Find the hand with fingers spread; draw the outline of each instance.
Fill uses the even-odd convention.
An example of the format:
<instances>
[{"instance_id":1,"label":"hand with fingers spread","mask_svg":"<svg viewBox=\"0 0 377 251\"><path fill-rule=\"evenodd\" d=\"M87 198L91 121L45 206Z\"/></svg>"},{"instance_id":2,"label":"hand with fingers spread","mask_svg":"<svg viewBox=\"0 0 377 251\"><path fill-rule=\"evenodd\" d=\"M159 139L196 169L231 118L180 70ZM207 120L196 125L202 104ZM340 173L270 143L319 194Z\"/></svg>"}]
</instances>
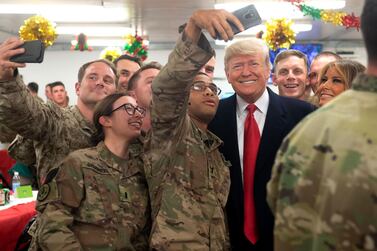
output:
<instances>
[{"instance_id":1,"label":"hand with fingers spread","mask_svg":"<svg viewBox=\"0 0 377 251\"><path fill-rule=\"evenodd\" d=\"M186 35L194 41L199 41L200 33L203 29L207 30L212 37L216 39L216 31L219 33L221 38L225 41L233 39L234 34L231 27L229 23L230 22L237 26L239 30L243 31L244 28L239 19L232 14L224 10L216 10L213 9L209 10L198 10L193 13L189 20L185 29Z\"/></svg>"},{"instance_id":2,"label":"hand with fingers spread","mask_svg":"<svg viewBox=\"0 0 377 251\"><path fill-rule=\"evenodd\" d=\"M11 57L16 55L21 54L24 52L24 48L16 48L23 44L23 41L15 37L10 37L12 38L9 38L0 45L0 80L9 80L13 75L14 69L18 67L25 67L25 64L12 62L10 60Z\"/></svg>"}]
</instances>

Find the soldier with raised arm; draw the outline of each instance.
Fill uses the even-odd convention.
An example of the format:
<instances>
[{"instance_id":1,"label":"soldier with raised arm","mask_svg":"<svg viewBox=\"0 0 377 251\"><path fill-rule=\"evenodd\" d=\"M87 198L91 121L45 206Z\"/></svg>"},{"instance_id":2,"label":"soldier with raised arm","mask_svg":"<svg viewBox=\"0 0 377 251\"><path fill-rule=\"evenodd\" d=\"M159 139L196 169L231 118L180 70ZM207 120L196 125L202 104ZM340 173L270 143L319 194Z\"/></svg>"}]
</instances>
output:
<instances>
[{"instance_id":1,"label":"soldier with raised arm","mask_svg":"<svg viewBox=\"0 0 377 251\"><path fill-rule=\"evenodd\" d=\"M14 55L22 53L24 49L16 49L24 42L16 38L9 38L0 45L0 123L5 125L27 139L33 140L36 154L36 161L38 184L43 184L46 178L48 171L66 156L74 150L92 146L91 137L94 132L92 120L94 106L99 101L116 90L116 70L113 64L105 60L97 60L84 64L79 70L78 77L78 81L75 86L78 98L77 105L71 107L67 109L62 109L56 106L47 105L40 102L29 93L18 72L17 67L24 67L25 64L11 62L10 58Z\"/></svg>"},{"instance_id":2,"label":"soldier with raised arm","mask_svg":"<svg viewBox=\"0 0 377 251\"><path fill-rule=\"evenodd\" d=\"M152 230L150 238L150 249L158 250L229 250L229 242L227 226L225 218L225 209L230 183L228 164L218 150L222 142L219 138L207 130L207 125L215 115L219 101L220 90L205 73L199 73L200 68L213 56L213 51L201 30L206 29L214 38L216 29L225 41L233 38L233 33L227 20L234 23L242 30L242 26L237 18L224 10L198 10L191 16L166 65L152 83L152 106L151 110L152 126L150 133L150 137L145 144L146 153L145 164L146 173L151 200L152 214Z\"/></svg>"}]
</instances>

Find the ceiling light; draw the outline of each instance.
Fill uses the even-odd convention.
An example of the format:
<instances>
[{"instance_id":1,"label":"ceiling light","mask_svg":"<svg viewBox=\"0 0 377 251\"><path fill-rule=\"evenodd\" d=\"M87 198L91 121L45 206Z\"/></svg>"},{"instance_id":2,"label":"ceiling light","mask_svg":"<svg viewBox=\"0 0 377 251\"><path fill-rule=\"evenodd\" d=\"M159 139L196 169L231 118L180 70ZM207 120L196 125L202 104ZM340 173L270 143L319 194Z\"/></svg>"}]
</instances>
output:
<instances>
[{"instance_id":1,"label":"ceiling light","mask_svg":"<svg viewBox=\"0 0 377 251\"><path fill-rule=\"evenodd\" d=\"M273 18L284 18L288 17L291 19L297 19L308 18L296 7L288 2L280 2L264 1L262 2L255 2L254 4L260 16L264 20L269 20ZM308 1L304 4L311 6L318 8L325 9L340 9L345 7L345 0L339 0L338 1L332 0L321 0L319 1ZM228 3L223 3L215 4L215 9L224 9L231 12L246 6L250 3L248 2L230 2Z\"/></svg>"},{"instance_id":2,"label":"ceiling light","mask_svg":"<svg viewBox=\"0 0 377 251\"><path fill-rule=\"evenodd\" d=\"M113 8L96 5L49 5L27 4L0 4L0 14L38 14L52 21L57 22L113 22L128 21L128 14L125 7L119 7Z\"/></svg>"},{"instance_id":3,"label":"ceiling light","mask_svg":"<svg viewBox=\"0 0 377 251\"><path fill-rule=\"evenodd\" d=\"M133 28L128 27L114 26L57 26L56 29L58 34L62 34L68 35L66 34L77 35L83 32L86 36L99 37L103 36L116 37L120 37L134 32Z\"/></svg>"}]
</instances>

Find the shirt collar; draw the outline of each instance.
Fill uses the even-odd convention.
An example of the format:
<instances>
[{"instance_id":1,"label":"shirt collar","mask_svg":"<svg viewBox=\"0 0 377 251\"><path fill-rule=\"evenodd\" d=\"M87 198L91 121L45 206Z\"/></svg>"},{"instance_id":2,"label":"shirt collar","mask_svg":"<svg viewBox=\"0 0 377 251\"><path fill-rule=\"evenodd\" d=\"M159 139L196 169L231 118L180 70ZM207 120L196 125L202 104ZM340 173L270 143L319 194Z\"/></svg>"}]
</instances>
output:
<instances>
[{"instance_id":1,"label":"shirt collar","mask_svg":"<svg viewBox=\"0 0 377 251\"><path fill-rule=\"evenodd\" d=\"M110 167L118 171L119 172L121 172L123 167L125 166L125 163L127 163L127 160L119 157L112 153L106 146L102 140L99 144L98 142L97 148L99 155L100 158Z\"/></svg>"},{"instance_id":2,"label":"shirt collar","mask_svg":"<svg viewBox=\"0 0 377 251\"><path fill-rule=\"evenodd\" d=\"M219 138L214 134L208 130L204 131L202 131L191 119L191 123L194 133L198 139L206 145L210 151L211 151L217 148L222 144L222 140Z\"/></svg>"},{"instance_id":3,"label":"shirt collar","mask_svg":"<svg viewBox=\"0 0 377 251\"><path fill-rule=\"evenodd\" d=\"M262 114L266 115L268 109L269 101L269 96L267 88L265 88L264 92L254 104ZM238 114L242 114L245 110L249 103L247 102L241 97L237 94L236 96L237 102L237 112Z\"/></svg>"},{"instance_id":4,"label":"shirt collar","mask_svg":"<svg viewBox=\"0 0 377 251\"><path fill-rule=\"evenodd\" d=\"M76 105L68 108L70 110L71 110L73 115L79 123L81 127L85 130L87 130L90 134L94 134L94 133L96 130L93 123L87 120L82 114L77 106Z\"/></svg>"}]
</instances>

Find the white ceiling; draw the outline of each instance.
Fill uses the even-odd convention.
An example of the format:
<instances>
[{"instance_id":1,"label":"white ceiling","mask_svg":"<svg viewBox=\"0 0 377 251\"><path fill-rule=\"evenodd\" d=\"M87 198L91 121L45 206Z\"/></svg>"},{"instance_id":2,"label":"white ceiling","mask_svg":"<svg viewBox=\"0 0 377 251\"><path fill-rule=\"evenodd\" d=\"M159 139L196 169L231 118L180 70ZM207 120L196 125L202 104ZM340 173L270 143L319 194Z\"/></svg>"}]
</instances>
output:
<instances>
[{"instance_id":1,"label":"white ceiling","mask_svg":"<svg viewBox=\"0 0 377 251\"><path fill-rule=\"evenodd\" d=\"M15 0L4 1L0 0L2 4L34 3L81 4L93 4L97 5L106 4L121 5L125 7L130 17L129 21L115 24L122 25L139 30L139 33L147 34L149 40L152 48L168 48L174 43L177 37L177 27L186 22L195 9L204 8L213 8L216 0L118 0L63 0L35 0L31 1ZM314 21L312 31L297 34L296 40L303 42L307 41L318 42L346 40L361 41L361 33L353 29L347 29L330 24L326 24L321 21ZM0 14L0 42L10 36L17 36L19 28L30 15L20 14ZM359 17L364 0L346 0L346 7L342 11L349 13L353 13ZM70 47L70 41L75 37L70 35L60 35L52 48L59 48ZM217 2L235 2L230 0L217 0ZM241 0L243 2L254 3L262 0L247 1ZM268 0L277 2L283 0ZM276 8L276 12L280 11Z\"/></svg>"}]
</instances>

